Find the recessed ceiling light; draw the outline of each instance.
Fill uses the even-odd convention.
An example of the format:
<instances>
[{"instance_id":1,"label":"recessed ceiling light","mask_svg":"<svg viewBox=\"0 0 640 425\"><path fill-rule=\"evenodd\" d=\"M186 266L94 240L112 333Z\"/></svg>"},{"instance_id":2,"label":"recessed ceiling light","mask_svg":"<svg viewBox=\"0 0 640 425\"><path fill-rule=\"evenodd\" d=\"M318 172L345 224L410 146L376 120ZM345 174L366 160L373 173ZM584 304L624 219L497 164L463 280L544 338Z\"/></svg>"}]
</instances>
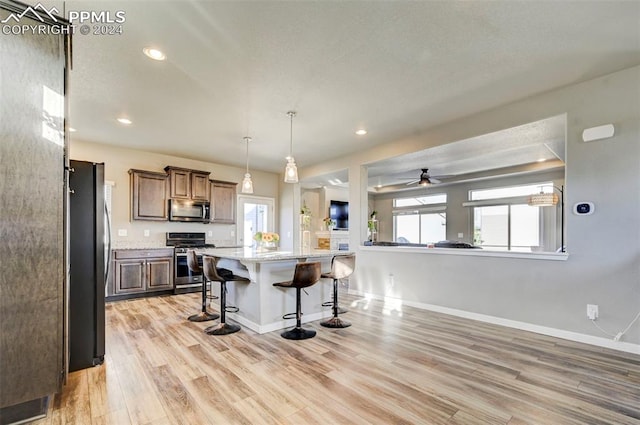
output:
<instances>
[{"instance_id":1,"label":"recessed ceiling light","mask_svg":"<svg viewBox=\"0 0 640 425\"><path fill-rule=\"evenodd\" d=\"M544 162L547 160L545 158L541 158L537 160L537 162L541 162L539 163Z\"/></svg>"},{"instance_id":2,"label":"recessed ceiling light","mask_svg":"<svg viewBox=\"0 0 640 425\"><path fill-rule=\"evenodd\" d=\"M128 125L132 124L132 121L127 118L121 117L122 118L117 118L117 121L121 123L122 124Z\"/></svg>"},{"instance_id":3,"label":"recessed ceiling light","mask_svg":"<svg viewBox=\"0 0 640 425\"><path fill-rule=\"evenodd\" d=\"M356 135L365 135L367 134L367 130L363 129L360 129L355 132Z\"/></svg>"},{"instance_id":4,"label":"recessed ceiling light","mask_svg":"<svg viewBox=\"0 0 640 425\"><path fill-rule=\"evenodd\" d=\"M69 132L76 132L77 130L75 128L71 127L69 127Z\"/></svg>"},{"instance_id":5,"label":"recessed ceiling light","mask_svg":"<svg viewBox=\"0 0 640 425\"><path fill-rule=\"evenodd\" d=\"M148 47L145 47L143 50L144 54L150 58L156 60L161 61L166 59L166 55L161 51L157 49Z\"/></svg>"}]
</instances>

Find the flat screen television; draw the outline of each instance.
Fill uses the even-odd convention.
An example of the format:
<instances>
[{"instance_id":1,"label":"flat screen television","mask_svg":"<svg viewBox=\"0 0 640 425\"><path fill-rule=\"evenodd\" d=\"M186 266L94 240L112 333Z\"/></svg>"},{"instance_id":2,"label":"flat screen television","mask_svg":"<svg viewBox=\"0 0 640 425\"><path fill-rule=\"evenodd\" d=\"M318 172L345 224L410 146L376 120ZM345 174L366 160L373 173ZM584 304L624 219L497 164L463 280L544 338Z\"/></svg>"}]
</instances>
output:
<instances>
[{"instance_id":1,"label":"flat screen television","mask_svg":"<svg viewBox=\"0 0 640 425\"><path fill-rule=\"evenodd\" d=\"M348 230L349 226L348 224L349 216L349 205L347 201L342 201L330 200L329 217L333 219L336 224L334 229L339 230Z\"/></svg>"}]
</instances>

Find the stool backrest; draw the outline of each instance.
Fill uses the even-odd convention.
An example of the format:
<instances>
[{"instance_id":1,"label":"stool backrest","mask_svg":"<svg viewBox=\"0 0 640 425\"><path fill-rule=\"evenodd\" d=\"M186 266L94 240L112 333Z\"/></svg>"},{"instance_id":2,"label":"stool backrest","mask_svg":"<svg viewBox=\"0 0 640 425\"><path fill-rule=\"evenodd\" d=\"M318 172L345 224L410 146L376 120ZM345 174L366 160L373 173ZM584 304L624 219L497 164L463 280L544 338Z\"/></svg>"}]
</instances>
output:
<instances>
[{"instance_id":1,"label":"stool backrest","mask_svg":"<svg viewBox=\"0 0 640 425\"><path fill-rule=\"evenodd\" d=\"M199 264L197 260L197 256L194 250L187 250L186 254L187 258L187 264L189 269L194 273L202 273L202 269Z\"/></svg>"},{"instance_id":2,"label":"stool backrest","mask_svg":"<svg viewBox=\"0 0 640 425\"><path fill-rule=\"evenodd\" d=\"M292 287L301 288L307 287L312 285L319 281L321 274L321 267L320 262L310 262L308 263L297 263L295 269L294 276L291 285Z\"/></svg>"},{"instance_id":3,"label":"stool backrest","mask_svg":"<svg viewBox=\"0 0 640 425\"><path fill-rule=\"evenodd\" d=\"M226 280L218 275L216 266L218 258L209 256L203 256L203 263L204 273L206 278L211 281L215 281L222 282Z\"/></svg>"},{"instance_id":4,"label":"stool backrest","mask_svg":"<svg viewBox=\"0 0 640 425\"><path fill-rule=\"evenodd\" d=\"M354 272L355 266L355 255L345 255L343 256L335 256L332 261L332 268L331 273L334 279L343 279L348 277Z\"/></svg>"}]
</instances>

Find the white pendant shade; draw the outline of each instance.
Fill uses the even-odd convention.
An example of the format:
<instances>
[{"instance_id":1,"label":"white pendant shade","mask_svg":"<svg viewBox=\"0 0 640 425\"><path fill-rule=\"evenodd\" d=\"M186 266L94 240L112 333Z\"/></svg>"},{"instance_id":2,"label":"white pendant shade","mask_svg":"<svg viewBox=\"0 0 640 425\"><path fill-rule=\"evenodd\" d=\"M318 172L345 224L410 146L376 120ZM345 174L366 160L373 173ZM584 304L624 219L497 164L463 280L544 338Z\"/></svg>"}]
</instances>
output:
<instances>
[{"instance_id":1,"label":"white pendant shade","mask_svg":"<svg viewBox=\"0 0 640 425\"><path fill-rule=\"evenodd\" d=\"M285 170L284 181L286 183L298 183L298 176L297 167L295 163L295 159L292 157L288 157L286 166Z\"/></svg>"},{"instance_id":2,"label":"white pendant shade","mask_svg":"<svg viewBox=\"0 0 640 425\"><path fill-rule=\"evenodd\" d=\"M253 184L252 182L250 173L247 173L244 175L244 179L243 179L241 192L244 193L249 194L253 194Z\"/></svg>"}]
</instances>

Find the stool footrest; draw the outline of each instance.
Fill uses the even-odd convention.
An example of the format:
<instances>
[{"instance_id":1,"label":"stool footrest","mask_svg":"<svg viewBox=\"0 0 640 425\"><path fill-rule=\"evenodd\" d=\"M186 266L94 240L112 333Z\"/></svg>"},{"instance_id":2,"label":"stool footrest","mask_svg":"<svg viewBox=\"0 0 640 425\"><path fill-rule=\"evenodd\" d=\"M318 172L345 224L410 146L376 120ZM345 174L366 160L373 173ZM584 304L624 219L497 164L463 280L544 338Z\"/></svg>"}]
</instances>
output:
<instances>
[{"instance_id":1,"label":"stool footrest","mask_svg":"<svg viewBox=\"0 0 640 425\"><path fill-rule=\"evenodd\" d=\"M293 319L297 317L296 315L297 313L293 312L295 313L288 313L282 316L283 319Z\"/></svg>"},{"instance_id":2,"label":"stool footrest","mask_svg":"<svg viewBox=\"0 0 640 425\"><path fill-rule=\"evenodd\" d=\"M239 308L235 306L226 306L225 308L225 312L235 313L239 311Z\"/></svg>"},{"instance_id":3,"label":"stool footrest","mask_svg":"<svg viewBox=\"0 0 640 425\"><path fill-rule=\"evenodd\" d=\"M320 305L322 305L322 307L333 307L333 305L334 305L332 301L326 301L328 302L324 302Z\"/></svg>"}]
</instances>

